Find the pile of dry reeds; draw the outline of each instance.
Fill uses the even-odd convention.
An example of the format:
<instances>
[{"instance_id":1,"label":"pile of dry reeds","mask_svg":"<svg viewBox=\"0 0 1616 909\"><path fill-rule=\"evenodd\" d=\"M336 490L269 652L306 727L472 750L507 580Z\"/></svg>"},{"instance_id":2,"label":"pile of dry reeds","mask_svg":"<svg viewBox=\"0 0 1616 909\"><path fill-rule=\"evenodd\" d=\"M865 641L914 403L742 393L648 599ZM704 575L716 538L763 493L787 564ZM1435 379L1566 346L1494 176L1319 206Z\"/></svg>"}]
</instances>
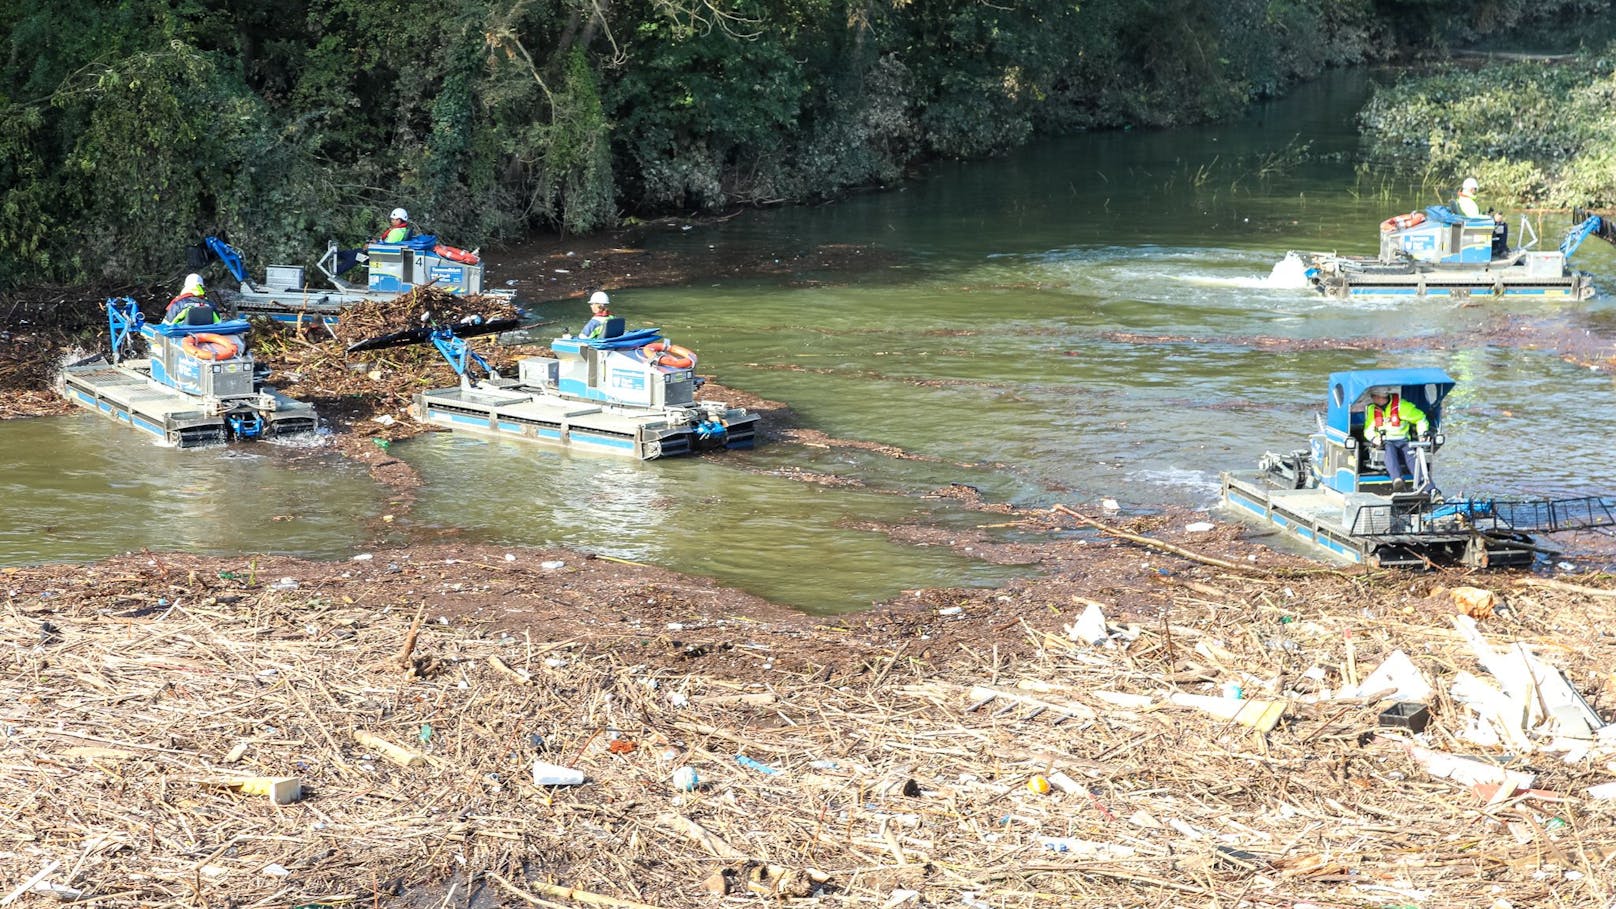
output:
<instances>
[{"instance_id":1,"label":"pile of dry reeds","mask_svg":"<svg viewBox=\"0 0 1616 909\"><path fill-rule=\"evenodd\" d=\"M329 330L313 319L307 324L262 322L255 325L253 336L254 355L277 371L273 379L293 396L320 402L341 399L360 418L377 413L407 420L406 411L414 394L422 390L451 385L458 379L430 342L347 355L346 348L355 342L423 325L449 325L474 316L489 321L516 316L516 308L505 298L459 296L430 288L421 288L393 299L363 301L344 309L337 324ZM532 354L532 349L500 348L489 337L470 341L495 369L509 370L517 357Z\"/></svg>"},{"instance_id":2,"label":"pile of dry reeds","mask_svg":"<svg viewBox=\"0 0 1616 909\"><path fill-rule=\"evenodd\" d=\"M103 905L372 906L421 886L483 886L507 905L706 906L725 894L854 906L1606 906L1612 898L1613 802L1590 799L1586 788L1613 779L1608 751L1570 763L1550 751L1511 754L1464 741L1468 713L1444 693L1459 671L1478 671L1442 592L1411 607L1394 584L1251 576L1180 564L1160 622L1105 628L1093 645L1072 620L1089 602L1050 603L1044 624L953 612L928 621L979 625L978 641L929 662L906 656L906 643L866 639L807 621L783 630L739 621L696 628L645 624L621 637L549 641L416 615L416 597L462 592L462 583L417 572L389 585L383 563L408 554L378 552L375 563L297 586L239 571L223 578L104 566L56 587L0 576L3 805L0 905L70 897ZM1508 588L1480 624L1496 643L1524 642L1610 714L1612 597L1608 590L1539 585ZM1378 725L1379 699L1335 696L1397 648L1406 651L1437 688L1422 746L1537 775L1530 787L1489 790L1428 774L1408 732ZM738 679L690 675L676 648L642 646L673 634L725 636L756 670ZM788 639L826 653L829 669L787 674L771 657ZM535 786L535 760L583 772L582 786ZM541 598L569 584L561 569L523 581ZM1033 642L1029 657L1004 656L999 636ZM1237 684L1256 713L1246 714L1222 693Z\"/></svg>"}]
</instances>

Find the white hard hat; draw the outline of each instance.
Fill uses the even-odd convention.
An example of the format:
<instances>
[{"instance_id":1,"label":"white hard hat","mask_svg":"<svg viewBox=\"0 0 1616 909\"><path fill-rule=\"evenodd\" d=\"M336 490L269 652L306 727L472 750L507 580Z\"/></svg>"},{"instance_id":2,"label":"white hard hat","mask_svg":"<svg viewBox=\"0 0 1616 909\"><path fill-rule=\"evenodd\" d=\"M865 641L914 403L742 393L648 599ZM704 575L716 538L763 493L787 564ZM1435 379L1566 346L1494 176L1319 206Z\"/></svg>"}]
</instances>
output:
<instances>
[{"instance_id":1,"label":"white hard hat","mask_svg":"<svg viewBox=\"0 0 1616 909\"><path fill-rule=\"evenodd\" d=\"M394 220L398 220L409 221L409 216L407 210L401 207L399 207L392 210L390 218Z\"/></svg>"},{"instance_id":2,"label":"white hard hat","mask_svg":"<svg viewBox=\"0 0 1616 909\"><path fill-rule=\"evenodd\" d=\"M607 294L603 291L596 291L590 297L588 302L591 306L598 305L605 307L609 305L609 299Z\"/></svg>"},{"instance_id":3,"label":"white hard hat","mask_svg":"<svg viewBox=\"0 0 1616 909\"><path fill-rule=\"evenodd\" d=\"M1475 192L1479 187L1477 180L1472 177L1464 179L1462 186L1462 190L1469 192Z\"/></svg>"},{"instance_id":4,"label":"white hard hat","mask_svg":"<svg viewBox=\"0 0 1616 909\"><path fill-rule=\"evenodd\" d=\"M186 276L182 288L182 294L190 294L198 296L204 295L205 292L203 280L199 274L191 273Z\"/></svg>"}]
</instances>

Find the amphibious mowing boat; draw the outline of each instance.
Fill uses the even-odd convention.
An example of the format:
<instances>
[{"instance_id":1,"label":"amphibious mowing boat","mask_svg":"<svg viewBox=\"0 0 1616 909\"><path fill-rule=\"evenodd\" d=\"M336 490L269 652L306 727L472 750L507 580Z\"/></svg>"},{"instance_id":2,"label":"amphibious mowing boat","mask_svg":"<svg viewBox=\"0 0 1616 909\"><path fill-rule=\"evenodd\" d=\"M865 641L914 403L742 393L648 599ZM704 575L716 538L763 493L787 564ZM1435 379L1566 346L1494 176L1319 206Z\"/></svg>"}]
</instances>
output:
<instances>
[{"instance_id":1,"label":"amphibious mowing boat","mask_svg":"<svg viewBox=\"0 0 1616 909\"><path fill-rule=\"evenodd\" d=\"M517 379L501 378L468 344L458 326L438 328L430 339L460 377L460 386L417 393L412 410L418 419L457 430L522 439L649 460L717 449L753 448L758 415L717 402L697 402L693 396L702 380L695 376L696 354L667 341L655 327L625 332L623 318L612 318L602 339L558 338L550 342L554 357L527 357L519 361ZM473 383L468 372L475 363L489 377ZM380 345L361 341L349 350L375 349Z\"/></svg>"},{"instance_id":2,"label":"amphibious mowing boat","mask_svg":"<svg viewBox=\"0 0 1616 909\"><path fill-rule=\"evenodd\" d=\"M1516 567L1530 565L1537 553L1553 552L1535 541L1535 534L1616 526L1616 498L1589 497L1554 500L1510 498L1444 498L1431 479L1430 458L1445 442L1441 428L1443 402L1456 383L1438 368L1418 368L1341 372L1330 375L1326 414L1306 449L1262 455L1255 477L1222 476L1222 499L1237 513L1276 526L1325 556L1383 567L1431 567L1445 563L1477 567ZM1429 419L1429 439L1410 443L1415 475L1411 492L1395 492L1380 450L1366 444L1363 429L1367 395L1378 387L1419 407Z\"/></svg>"},{"instance_id":3,"label":"amphibious mowing boat","mask_svg":"<svg viewBox=\"0 0 1616 909\"><path fill-rule=\"evenodd\" d=\"M461 296L515 297L513 290L485 290L483 267L477 255L438 243L436 238L426 234L398 244L371 242L364 248L369 282L362 286L342 280L337 271L341 251L332 241L315 265L330 287L309 287L303 266L269 265L261 282L249 277L240 252L216 237L204 240L207 252L224 264L238 283L238 288L221 292L221 300L243 317L259 315L282 322L335 321L345 307L368 300L390 300L419 287L430 287Z\"/></svg>"},{"instance_id":4,"label":"amphibious mowing boat","mask_svg":"<svg viewBox=\"0 0 1616 909\"><path fill-rule=\"evenodd\" d=\"M200 326L148 324L132 299L125 297L106 301L112 354L68 366L58 375L56 388L68 400L154 436L160 442L180 447L286 436L314 431L319 423L311 405L287 397L258 381L255 361L245 342L250 325L241 319ZM131 358L136 334L145 341L149 353L145 361Z\"/></svg>"},{"instance_id":5,"label":"amphibious mowing boat","mask_svg":"<svg viewBox=\"0 0 1616 909\"><path fill-rule=\"evenodd\" d=\"M1556 250L1537 251L1538 238L1526 217L1521 218L1518 236L1531 238L1512 250L1507 243L1507 227L1488 216L1467 218L1441 205L1391 218L1382 223L1378 256L1345 256L1334 253L1291 251L1277 268L1300 270L1311 287L1328 296L1345 299L1372 296L1446 296L1457 299L1481 296L1582 300L1595 293L1589 275L1569 268L1567 262L1588 235L1601 229L1601 218L1591 214L1574 227Z\"/></svg>"}]
</instances>

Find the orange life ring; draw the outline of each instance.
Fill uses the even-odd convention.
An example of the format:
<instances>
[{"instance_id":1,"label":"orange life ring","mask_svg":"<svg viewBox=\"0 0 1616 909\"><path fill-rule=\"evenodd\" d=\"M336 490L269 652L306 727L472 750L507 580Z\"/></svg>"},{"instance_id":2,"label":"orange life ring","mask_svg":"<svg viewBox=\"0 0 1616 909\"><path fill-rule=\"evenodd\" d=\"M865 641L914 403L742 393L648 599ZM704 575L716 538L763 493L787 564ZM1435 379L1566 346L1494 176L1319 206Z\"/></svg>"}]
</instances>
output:
<instances>
[{"instance_id":1,"label":"orange life ring","mask_svg":"<svg viewBox=\"0 0 1616 909\"><path fill-rule=\"evenodd\" d=\"M479 257L473 253L462 249L438 243L434 248L434 253L441 257L464 264L477 265L480 261Z\"/></svg>"},{"instance_id":2,"label":"orange life ring","mask_svg":"<svg viewBox=\"0 0 1616 909\"><path fill-rule=\"evenodd\" d=\"M1382 222L1380 228L1382 232L1411 228L1425 222L1426 217L1423 212L1415 211L1407 214L1394 216Z\"/></svg>"},{"instance_id":3,"label":"orange life ring","mask_svg":"<svg viewBox=\"0 0 1616 909\"><path fill-rule=\"evenodd\" d=\"M184 336L181 343L182 351L196 358L203 360L224 360L236 357L240 352L240 346L233 338L215 333L197 333Z\"/></svg>"},{"instance_id":4,"label":"orange life ring","mask_svg":"<svg viewBox=\"0 0 1616 909\"><path fill-rule=\"evenodd\" d=\"M648 344L641 348L647 360L655 365L677 369L693 368L696 364L697 358L694 352L682 346L673 344L664 339Z\"/></svg>"}]
</instances>

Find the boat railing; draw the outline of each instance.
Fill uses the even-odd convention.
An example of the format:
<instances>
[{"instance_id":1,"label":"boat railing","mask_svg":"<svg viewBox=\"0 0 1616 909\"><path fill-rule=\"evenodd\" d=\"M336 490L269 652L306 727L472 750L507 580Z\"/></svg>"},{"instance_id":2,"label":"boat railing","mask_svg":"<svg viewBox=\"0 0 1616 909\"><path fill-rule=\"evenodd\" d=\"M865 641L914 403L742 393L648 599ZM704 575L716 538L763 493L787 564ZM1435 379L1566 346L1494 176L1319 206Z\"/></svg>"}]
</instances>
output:
<instances>
[{"instance_id":1,"label":"boat railing","mask_svg":"<svg viewBox=\"0 0 1616 909\"><path fill-rule=\"evenodd\" d=\"M1549 533L1597 530L1616 526L1616 498L1605 496L1586 496L1560 499L1482 499L1389 501L1383 504L1366 504L1355 507L1350 532L1353 536L1371 539L1422 537L1446 537L1469 532Z\"/></svg>"},{"instance_id":2,"label":"boat railing","mask_svg":"<svg viewBox=\"0 0 1616 909\"><path fill-rule=\"evenodd\" d=\"M1516 237L1522 241L1517 248L1521 250L1530 250L1536 248L1541 241L1532 222L1527 215L1523 214L1520 217L1520 226ZM1529 240L1525 239L1529 236Z\"/></svg>"}]
</instances>

